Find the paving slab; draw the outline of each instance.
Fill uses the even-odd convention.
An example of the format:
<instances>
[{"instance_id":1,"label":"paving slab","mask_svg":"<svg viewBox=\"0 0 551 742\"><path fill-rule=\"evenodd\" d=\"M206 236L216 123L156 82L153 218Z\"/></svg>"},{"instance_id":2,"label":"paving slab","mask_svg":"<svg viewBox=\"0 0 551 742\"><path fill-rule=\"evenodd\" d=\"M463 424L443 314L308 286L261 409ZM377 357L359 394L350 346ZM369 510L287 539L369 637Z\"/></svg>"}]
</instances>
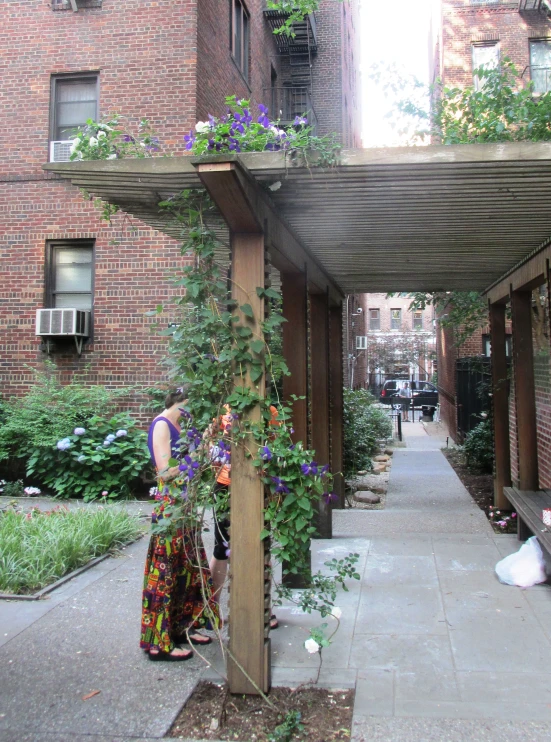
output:
<instances>
[{"instance_id":1,"label":"paving slab","mask_svg":"<svg viewBox=\"0 0 551 742\"><path fill-rule=\"evenodd\" d=\"M538 722L512 721L497 719L474 720L446 718L396 718L375 717L359 720L353 727L352 742L548 742L551 737L551 724Z\"/></svg>"}]
</instances>

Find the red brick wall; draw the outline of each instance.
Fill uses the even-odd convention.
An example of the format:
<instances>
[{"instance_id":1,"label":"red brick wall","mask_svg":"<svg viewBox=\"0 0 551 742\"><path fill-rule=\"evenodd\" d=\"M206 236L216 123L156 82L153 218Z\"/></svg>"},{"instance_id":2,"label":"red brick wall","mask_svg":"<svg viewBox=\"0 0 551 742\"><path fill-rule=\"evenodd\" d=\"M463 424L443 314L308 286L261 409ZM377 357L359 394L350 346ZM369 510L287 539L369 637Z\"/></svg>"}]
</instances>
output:
<instances>
[{"instance_id":1,"label":"red brick wall","mask_svg":"<svg viewBox=\"0 0 551 742\"><path fill-rule=\"evenodd\" d=\"M551 22L542 15L535 13L519 14L518 9L518 2L498 2L484 6L474 5L468 0L442 0L442 30L443 64L441 75L446 85L468 86L472 84L472 67L471 42L495 38L499 40L501 57L509 56L521 72L530 64L528 39L533 38L543 38L551 36Z\"/></svg>"},{"instance_id":2,"label":"red brick wall","mask_svg":"<svg viewBox=\"0 0 551 742\"><path fill-rule=\"evenodd\" d=\"M198 5L197 72L197 115L199 120L206 120L208 114L219 115L224 112L224 98L228 95L235 94L239 97L253 100L253 115L258 115L256 106L267 99L263 93L264 88L270 88L271 80L271 63L278 72L281 65L273 35L262 13L265 3L261 0L246 0L245 5L250 15L250 69L249 80L245 80L241 72L233 60L230 49L229 29L230 25L230 0L201 0Z\"/></svg>"},{"instance_id":3,"label":"red brick wall","mask_svg":"<svg viewBox=\"0 0 551 742\"><path fill-rule=\"evenodd\" d=\"M38 368L45 356L35 335L35 309L43 307L46 239L86 237L96 239L94 342L87 345L80 359L70 345L60 346L53 356L64 376L90 363L90 381L115 386L150 384L164 376L158 365L166 342L151 334L151 320L143 315L174 293L166 277L182 263L177 242L131 219L138 232L131 233L123 216L114 219L114 229L99 221L97 209L75 188L46 176L40 167L48 158L51 74L99 71L100 116L118 112L132 125L145 115L171 151L182 151L182 135L195 121L196 61L196 15L194 2L173 0L106 2L101 6L73 11L52 10L51 0L7 0L3 4L2 32L4 64L0 113L0 210L3 226L0 238L0 304L4 321L0 346L2 395L25 392L32 374L23 364Z\"/></svg>"}]
</instances>

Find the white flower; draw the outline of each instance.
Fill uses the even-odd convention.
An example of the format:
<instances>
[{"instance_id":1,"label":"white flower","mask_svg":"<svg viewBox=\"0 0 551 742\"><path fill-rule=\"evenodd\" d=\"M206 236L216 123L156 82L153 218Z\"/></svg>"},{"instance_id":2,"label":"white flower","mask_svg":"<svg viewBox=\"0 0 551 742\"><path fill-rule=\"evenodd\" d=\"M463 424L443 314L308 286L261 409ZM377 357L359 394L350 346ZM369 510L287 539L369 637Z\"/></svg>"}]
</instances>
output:
<instances>
[{"instance_id":1,"label":"white flower","mask_svg":"<svg viewBox=\"0 0 551 742\"><path fill-rule=\"evenodd\" d=\"M65 438L57 442L56 446L57 446L58 450L66 450L71 446L71 442L69 438Z\"/></svg>"},{"instance_id":2,"label":"white flower","mask_svg":"<svg viewBox=\"0 0 551 742\"><path fill-rule=\"evenodd\" d=\"M127 435L127 430L123 429L119 429L116 433L116 437L123 437Z\"/></svg>"},{"instance_id":3,"label":"white flower","mask_svg":"<svg viewBox=\"0 0 551 742\"><path fill-rule=\"evenodd\" d=\"M320 648L320 646L311 636L309 639L305 641L304 645L308 652L312 654L315 653L319 652Z\"/></svg>"},{"instance_id":4,"label":"white flower","mask_svg":"<svg viewBox=\"0 0 551 742\"><path fill-rule=\"evenodd\" d=\"M76 138L72 140L70 148L70 153L73 154L79 148L80 140L79 138Z\"/></svg>"},{"instance_id":5,"label":"white flower","mask_svg":"<svg viewBox=\"0 0 551 742\"><path fill-rule=\"evenodd\" d=\"M107 157L108 160L117 159L117 154L115 153L111 154Z\"/></svg>"},{"instance_id":6,"label":"white flower","mask_svg":"<svg viewBox=\"0 0 551 742\"><path fill-rule=\"evenodd\" d=\"M274 191L272 192L279 190L280 187L281 189L281 181L276 181L276 182L269 186L269 190Z\"/></svg>"},{"instance_id":7,"label":"white flower","mask_svg":"<svg viewBox=\"0 0 551 742\"><path fill-rule=\"evenodd\" d=\"M113 131L113 128L106 124L99 123L96 125L98 129L105 131Z\"/></svg>"},{"instance_id":8,"label":"white flower","mask_svg":"<svg viewBox=\"0 0 551 742\"><path fill-rule=\"evenodd\" d=\"M98 131L97 135L98 141L101 137L102 138L106 137L106 133L103 131Z\"/></svg>"},{"instance_id":9,"label":"white flower","mask_svg":"<svg viewBox=\"0 0 551 742\"><path fill-rule=\"evenodd\" d=\"M197 133L206 133L210 131L211 129L210 125L208 122L198 121L195 126L195 129Z\"/></svg>"},{"instance_id":10,"label":"white flower","mask_svg":"<svg viewBox=\"0 0 551 742\"><path fill-rule=\"evenodd\" d=\"M96 147L98 144L98 139L94 137L90 137L89 142L89 146L92 147Z\"/></svg>"},{"instance_id":11,"label":"white flower","mask_svg":"<svg viewBox=\"0 0 551 742\"><path fill-rule=\"evenodd\" d=\"M24 491L27 496L33 496L40 495L42 491L38 488L29 486L24 488Z\"/></svg>"},{"instance_id":12,"label":"white flower","mask_svg":"<svg viewBox=\"0 0 551 742\"><path fill-rule=\"evenodd\" d=\"M81 436L79 435L84 435L86 432L86 430L82 427L76 427L74 430L74 435Z\"/></svg>"},{"instance_id":13,"label":"white flower","mask_svg":"<svg viewBox=\"0 0 551 742\"><path fill-rule=\"evenodd\" d=\"M340 619L342 615L342 611L339 607L333 606L332 610L331 611L331 615L337 619Z\"/></svg>"}]
</instances>

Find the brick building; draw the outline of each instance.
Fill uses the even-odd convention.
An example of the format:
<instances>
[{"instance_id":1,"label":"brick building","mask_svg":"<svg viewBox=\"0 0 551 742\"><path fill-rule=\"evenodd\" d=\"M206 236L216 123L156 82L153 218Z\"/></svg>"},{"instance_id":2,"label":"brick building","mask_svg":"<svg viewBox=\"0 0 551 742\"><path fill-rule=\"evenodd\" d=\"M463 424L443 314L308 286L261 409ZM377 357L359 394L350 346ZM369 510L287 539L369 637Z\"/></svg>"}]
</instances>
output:
<instances>
[{"instance_id":1,"label":"brick building","mask_svg":"<svg viewBox=\"0 0 551 742\"><path fill-rule=\"evenodd\" d=\"M546 3L539 0L523 0L519 2L467 0L443 0L436 4L432 30L432 81L440 77L445 85L467 86L478 83L473 77L473 69L484 64L496 64L500 58L509 57L526 80L531 79L534 83L536 94L551 90L551 14ZM457 424L458 408L456 367L458 359L475 356L484 357L490 354L489 340L490 328L486 326L457 348L452 331L439 328L437 340L438 362L438 382L442 416L454 438L458 437ZM549 339L543 342L535 337L534 366L536 414L538 429L538 458L541 487L551 487L551 440L548 421L551 410L551 396ZM514 378L509 391L511 472L514 482L518 473L518 461ZM547 293L545 287L534 287L533 310L536 318L539 292ZM510 322L506 328L507 356L512 355Z\"/></svg>"},{"instance_id":2,"label":"brick building","mask_svg":"<svg viewBox=\"0 0 551 742\"><path fill-rule=\"evenodd\" d=\"M342 3L324 0L318 14L299 26L291 43L273 35L273 27L281 23L281 13L267 12L263 0L158 0L154 3L129 0L4 0L0 7L3 68L0 103L0 211L2 215L0 303L1 312L0 377L3 397L24 393L32 381L32 368L39 368L49 353L66 381L75 371L87 368L91 384L151 386L163 376L159 365L165 342L154 333L146 313L160 303L168 305L175 290L168 277L183 265L178 243L137 220L116 215L111 225L101 222L98 209L75 188L41 170L47 160L68 158L67 142L88 118L101 119L118 112L131 129L147 117L167 151L183 154L183 135L209 114L220 115L224 110L224 96L231 94L268 104L271 116L287 120L307 110L321 135L336 130L345 146L355 146L359 141L359 117L357 103L355 22L358 0ZM36 309L62 307L90 312L91 328L80 355L72 336L47 344L34 334ZM169 307L162 321L171 322Z\"/></svg>"},{"instance_id":3,"label":"brick building","mask_svg":"<svg viewBox=\"0 0 551 742\"><path fill-rule=\"evenodd\" d=\"M351 295L348 300L347 325L347 376L349 385L354 388L362 387L371 389L377 392L387 378L401 378L413 380L430 380L435 370L435 333L432 307L419 311L410 311L411 298L406 295L397 295L390 297L383 293Z\"/></svg>"}]
</instances>

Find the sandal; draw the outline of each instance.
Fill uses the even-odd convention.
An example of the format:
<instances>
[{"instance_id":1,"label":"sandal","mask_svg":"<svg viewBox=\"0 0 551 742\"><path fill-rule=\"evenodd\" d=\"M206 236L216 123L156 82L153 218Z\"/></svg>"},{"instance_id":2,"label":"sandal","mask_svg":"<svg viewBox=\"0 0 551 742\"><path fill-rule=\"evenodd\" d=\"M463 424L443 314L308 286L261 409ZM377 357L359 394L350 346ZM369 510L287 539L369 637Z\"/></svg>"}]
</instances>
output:
<instances>
[{"instance_id":1,"label":"sandal","mask_svg":"<svg viewBox=\"0 0 551 742\"><path fill-rule=\"evenodd\" d=\"M212 638L199 633L189 634L189 639L187 634L183 635L175 642L181 644L188 644L199 645L203 646L212 643Z\"/></svg>"},{"instance_id":2,"label":"sandal","mask_svg":"<svg viewBox=\"0 0 551 742\"><path fill-rule=\"evenodd\" d=\"M275 614L270 615L270 630L274 630L278 628L279 628L279 623L277 618Z\"/></svg>"},{"instance_id":3,"label":"sandal","mask_svg":"<svg viewBox=\"0 0 551 742\"><path fill-rule=\"evenodd\" d=\"M150 651L148 654L149 660L154 661L169 661L171 662L184 661L188 660L192 658L194 653L191 650L182 655L178 654L174 655L172 650L170 653L157 651L152 653Z\"/></svg>"}]
</instances>

